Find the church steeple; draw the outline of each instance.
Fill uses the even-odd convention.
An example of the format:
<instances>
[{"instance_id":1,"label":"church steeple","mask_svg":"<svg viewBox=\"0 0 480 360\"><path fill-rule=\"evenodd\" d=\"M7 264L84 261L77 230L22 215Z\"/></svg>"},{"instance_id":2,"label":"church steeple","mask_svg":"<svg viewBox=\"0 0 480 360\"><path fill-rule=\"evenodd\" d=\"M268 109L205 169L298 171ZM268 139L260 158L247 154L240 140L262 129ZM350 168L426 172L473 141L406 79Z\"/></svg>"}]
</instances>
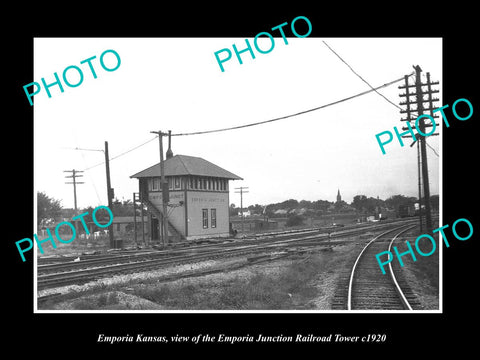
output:
<instances>
[{"instance_id":1,"label":"church steeple","mask_svg":"<svg viewBox=\"0 0 480 360\"><path fill-rule=\"evenodd\" d=\"M340 203L342 199L341 198L340 192L338 188L337 197L337 201L335 202Z\"/></svg>"}]
</instances>

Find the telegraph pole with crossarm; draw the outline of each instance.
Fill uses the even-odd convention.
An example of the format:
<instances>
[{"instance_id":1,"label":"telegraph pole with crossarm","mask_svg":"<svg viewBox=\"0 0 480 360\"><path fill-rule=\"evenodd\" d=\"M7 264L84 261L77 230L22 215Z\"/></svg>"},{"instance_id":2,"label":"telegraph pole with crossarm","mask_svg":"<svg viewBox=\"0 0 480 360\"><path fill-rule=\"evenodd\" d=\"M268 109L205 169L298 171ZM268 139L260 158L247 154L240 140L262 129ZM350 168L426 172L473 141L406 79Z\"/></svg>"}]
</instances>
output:
<instances>
[{"instance_id":1,"label":"telegraph pole with crossarm","mask_svg":"<svg viewBox=\"0 0 480 360\"><path fill-rule=\"evenodd\" d=\"M71 173L71 175L69 176L65 176L65 178L72 178L72 182L67 182L64 184L73 184L74 196L74 216L78 216L77 206L77 202L76 185L79 184L84 184L84 182L80 182L76 181L77 176L78 177L83 177L83 175L78 175L78 173L82 173L83 171L73 169L71 170L65 170L62 172ZM75 229L77 232L77 221L75 221Z\"/></svg>"},{"instance_id":2,"label":"telegraph pole with crossarm","mask_svg":"<svg viewBox=\"0 0 480 360\"><path fill-rule=\"evenodd\" d=\"M163 248L165 248L165 243L168 238L168 216L167 212L168 200L168 183L165 178L164 164L163 143L163 136L167 136L167 134L160 131L149 131L158 135L159 139L160 163L160 175L161 179L162 199L162 232Z\"/></svg>"},{"instance_id":3,"label":"telegraph pole with crossarm","mask_svg":"<svg viewBox=\"0 0 480 360\"><path fill-rule=\"evenodd\" d=\"M418 64L417 66L413 66L415 70L415 84L409 84L408 80L409 76L405 76L405 85L399 86L399 89L405 89L405 93L399 95L405 97L405 101L400 103L400 105L406 105L406 109L399 112L407 114L406 118L400 120L409 122L414 121L418 132L415 136L415 141L419 140L419 147L421 162L421 176L423 180L423 188L425 208L426 227L427 231L432 231L432 224L430 200L430 195L428 167L426 148L426 137L432 135L439 135L434 133L438 125L434 122L438 115L434 115L433 110L434 110L433 103L439 100L438 98L433 98L432 94L440 91L432 89L432 85L436 85L440 83L430 81L430 73L427 72L427 82L422 84L421 77L422 70ZM425 117L432 119L432 124L425 124ZM421 206L421 194L419 193L420 217L422 211ZM426 127L433 127L432 132L426 133ZM413 137L410 135L405 135L402 137ZM401 130L409 130L409 128L404 128ZM429 110L429 114L424 113ZM427 90L422 89L426 86ZM424 103L427 103L426 107ZM416 112L416 118L414 118Z\"/></svg>"},{"instance_id":4,"label":"telegraph pole with crossarm","mask_svg":"<svg viewBox=\"0 0 480 360\"><path fill-rule=\"evenodd\" d=\"M235 191L235 193L240 193L241 202L240 206L241 210L242 230L242 237L244 237L244 221L243 202L243 195L244 193L248 193L248 187L239 187L234 189L240 191Z\"/></svg>"}]
</instances>

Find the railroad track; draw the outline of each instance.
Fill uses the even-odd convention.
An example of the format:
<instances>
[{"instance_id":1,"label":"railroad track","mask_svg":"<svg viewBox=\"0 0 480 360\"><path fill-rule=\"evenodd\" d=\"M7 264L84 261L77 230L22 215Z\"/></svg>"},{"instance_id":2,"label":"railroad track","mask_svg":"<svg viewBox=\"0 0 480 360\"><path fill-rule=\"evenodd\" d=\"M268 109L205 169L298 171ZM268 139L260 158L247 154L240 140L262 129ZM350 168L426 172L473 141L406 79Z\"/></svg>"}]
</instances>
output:
<instances>
[{"instance_id":1,"label":"railroad track","mask_svg":"<svg viewBox=\"0 0 480 360\"><path fill-rule=\"evenodd\" d=\"M169 251L179 251L191 249L196 249L220 245L221 246L230 243L235 243L254 240L254 241L271 239L290 238L288 239L300 238L309 234L330 233L334 232L340 228L331 226L326 227L289 230L273 232L268 232L248 235L243 238L206 239L202 240L193 240L190 242L184 242L168 244L166 249ZM81 255L82 259L96 259L102 257L109 257L123 255L137 255L141 253L149 253L161 251L166 251L161 249L159 245L155 245L150 249L147 248L135 250L119 250L114 253L108 254L87 254ZM39 257L37 261L39 265L46 265L69 262L73 261L79 255L69 255L58 257ZM370 227L373 225L363 225L345 227L344 229L360 229Z\"/></svg>"},{"instance_id":2,"label":"railroad track","mask_svg":"<svg viewBox=\"0 0 480 360\"><path fill-rule=\"evenodd\" d=\"M288 243L289 241L314 239L313 240L330 238L333 239L360 234L387 226L391 226L393 223L386 223L367 226L353 227L338 231L327 233L322 229L296 230L279 233L271 233L258 235L254 237L238 240L228 240L222 243L185 246L169 248L165 250L145 249L134 251L130 250L120 251L118 253L93 255L67 256L59 258L38 258L37 270L39 274L68 271L96 266L98 264L103 265L119 263L125 263L147 259L152 259L191 253L194 252L201 252L214 251L220 248L226 248L242 246L253 242L256 244L276 243L283 239Z\"/></svg>"},{"instance_id":3,"label":"railroad track","mask_svg":"<svg viewBox=\"0 0 480 360\"><path fill-rule=\"evenodd\" d=\"M350 235L360 234L375 229L412 220L399 220L387 221L372 225L370 224L350 225L343 228L335 227L324 227L309 229L301 229L278 232L262 233L249 236L242 239L207 240L192 244L182 243L168 245L167 249L151 248L147 248L135 250L121 250L113 252L109 254L87 254L56 257L39 257L37 260L37 267L42 271L57 270L62 268L62 264L66 264L65 268L72 267L81 267L91 261L92 264L103 260L106 264L112 259L128 258L153 257L159 257L163 254L183 253L193 251L201 251L219 247L237 246L242 243L253 241L256 243L282 239L302 239L311 235L317 237L321 235L328 236L335 238ZM80 256L82 262L75 265L73 261Z\"/></svg>"},{"instance_id":4,"label":"railroad track","mask_svg":"<svg viewBox=\"0 0 480 360\"><path fill-rule=\"evenodd\" d=\"M120 274L139 272L164 268L170 266L205 261L215 259L220 257L225 258L237 256L247 256L261 252L277 252L284 256L293 254L288 250L292 246L300 247L317 246L331 246L331 243L320 244L318 237L314 239L308 239L301 241L289 240L266 244L255 244L205 251L199 253L195 253L135 261L115 263L97 267L88 267L83 269L46 274L41 274L37 276L37 290L65 285L83 283L100 278ZM176 277L181 278L186 276L180 274L166 277L170 281ZM265 259L270 260L278 258L278 256L272 256L263 254ZM247 264L252 264L256 261L248 261L247 257ZM118 262L120 259L112 259L113 262ZM199 271L199 275L207 272Z\"/></svg>"},{"instance_id":5,"label":"railroad track","mask_svg":"<svg viewBox=\"0 0 480 360\"><path fill-rule=\"evenodd\" d=\"M343 272L339 289L333 303L333 309L362 310L412 310L419 307L420 304L406 282L399 275L395 274L390 262L387 274L383 274L379 266L375 255L386 250L391 251L392 245L399 236L413 229L417 225L404 225L400 227L386 231L370 240L363 248L356 258L352 268L347 272ZM395 236L391 237L392 232L397 234Z\"/></svg>"},{"instance_id":6,"label":"railroad track","mask_svg":"<svg viewBox=\"0 0 480 360\"><path fill-rule=\"evenodd\" d=\"M237 270L245 267L281 259L290 256L288 252L274 254L255 256L247 259L247 261L242 263L237 263L233 265L229 264L229 265L211 268L186 271L181 273L163 275L155 279L158 282L166 282L178 280L184 278L190 278L204 276L223 272ZM59 293L54 293L38 297L37 299L39 303L45 302L51 300L59 301L65 298L65 294Z\"/></svg>"},{"instance_id":7,"label":"railroad track","mask_svg":"<svg viewBox=\"0 0 480 360\"><path fill-rule=\"evenodd\" d=\"M253 242L246 241L232 242L224 244L218 244L214 246L210 244L197 246L180 250L143 252L136 254L104 256L83 261L43 265L38 265L37 284L38 290L72 284L79 284L104 277L120 274L139 272L158 269L179 264L199 262L217 258L258 254L262 252L283 252L288 255L291 247L303 247L328 246L341 243L338 239L343 237L350 236L395 225L390 222L372 227L342 231L331 234L320 234L316 232L309 231L302 234L295 234L290 237L283 236L275 240L271 238L258 239Z\"/></svg>"}]
</instances>

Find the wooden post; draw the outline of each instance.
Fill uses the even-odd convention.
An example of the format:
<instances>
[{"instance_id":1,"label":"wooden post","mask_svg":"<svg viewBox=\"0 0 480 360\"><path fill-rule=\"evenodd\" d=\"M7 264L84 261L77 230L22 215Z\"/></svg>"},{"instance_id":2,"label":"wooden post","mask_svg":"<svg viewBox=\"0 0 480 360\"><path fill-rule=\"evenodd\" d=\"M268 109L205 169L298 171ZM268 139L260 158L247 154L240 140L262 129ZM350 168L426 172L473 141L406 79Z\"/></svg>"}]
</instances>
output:
<instances>
[{"instance_id":1,"label":"wooden post","mask_svg":"<svg viewBox=\"0 0 480 360\"><path fill-rule=\"evenodd\" d=\"M135 247L138 247L137 240L137 228L136 211L136 200L137 202L135 191L133 194L133 201L134 219L134 237Z\"/></svg>"},{"instance_id":2,"label":"wooden post","mask_svg":"<svg viewBox=\"0 0 480 360\"><path fill-rule=\"evenodd\" d=\"M421 152L422 172L423 185L425 205L426 231L432 231L432 224L430 204L430 196L429 181L428 166L426 148L426 136L420 136L420 148ZM416 74L416 87L417 107L418 117L422 116L424 111L423 102L423 93L421 79L421 69L418 65L414 67ZM421 118L419 122L419 129L422 133L426 133L425 129L425 125L424 118Z\"/></svg>"},{"instance_id":3,"label":"wooden post","mask_svg":"<svg viewBox=\"0 0 480 360\"><path fill-rule=\"evenodd\" d=\"M109 208L112 212L113 214L112 203L112 193L110 177L109 157L108 148L108 143L109 142L105 141L105 152L104 150L105 156L106 170L107 192L108 206ZM108 227L109 235L110 248L114 248L114 247L113 224L113 223Z\"/></svg>"},{"instance_id":4,"label":"wooden post","mask_svg":"<svg viewBox=\"0 0 480 360\"><path fill-rule=\"evenodd\" d=\"M249 188L247 187L240 187L234 189L239 190L241 191L236 191L236 193L240 193L241 201L241 207L240 205L241 211L242 229L242 237L244 237L244 222L243 205L243 195L244 193L248 193L248 191L244 191Z\"/></svg>"},{"instance_id":5,"label":"wooden post","mask_svg":"<svg viewBox=\"0 0 480 360\"><path fill-rule=\"evenodd\" d=\"M161 190L162 188L162 220L161 224L162 224L161 228L162 240L163 248L165 248L165 244L168 239L168 225L167 204L167 200L166 196L168 195L168 183L165 185L164 163L163 146L163 137L164 133L160 131L151 131L151 133L158 134L159 138L160 162Z\"/></svg>"}]
</instances>

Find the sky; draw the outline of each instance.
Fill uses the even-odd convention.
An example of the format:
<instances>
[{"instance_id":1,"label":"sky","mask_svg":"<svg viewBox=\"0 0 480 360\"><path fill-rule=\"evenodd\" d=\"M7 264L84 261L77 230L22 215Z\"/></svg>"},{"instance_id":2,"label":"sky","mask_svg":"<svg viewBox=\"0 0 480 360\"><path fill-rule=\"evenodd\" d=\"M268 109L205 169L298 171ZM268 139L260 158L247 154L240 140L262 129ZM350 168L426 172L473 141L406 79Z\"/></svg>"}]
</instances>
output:
<instances>
[{"instance_id":1,"label":"sky","mask_svg":"<svg viewBox=\"0 0 480 360\"><path fill-rule=\"evenodd\" d=\"M245 38L35 38L34 43L34 81L40 83L43 77L47 84L54 82L54 71L61 78L65 68L74 64L82 70L84 78L79 87L65 87L62 94L57 86L50 87L51 99L43 88L34 98L34 192L41 191L59 200L64 208L73 208L73 187L64 170L83 170L82 184L77 186L77 204L80 209L107 204L104 152L74 149L103 150L105 140L109 144L111 180L117 199L132 199L133 193L138 191L138 181L130 176L159 162L159 142L150 131L171 130L173 134L223 128L267 120L304 111L369 90L369 86L358 77L325 45L323 40L372 86L379 86L413 72L412 65L420 65L424 73L430 72L433 80L442 82L442 38L302 38L288 37L288 45L280 38L275 38L275 46L269 54L261 54L254 49L255 59L247 52L242 55L243 65L234 57L223 64L225 71L221 71L213 53L236 44L239 50L245 48ZM271 123L236 130L200 135L172 137L172 153L201 157L236 174L245 180L230 182L230 202L239 205L240 199L233 188L243 186L250 189L244 196L244 205L276 203L289 199L335 201L338 188L347 204L358 194L385 199L393 195L418 196L417 149L409 146L412 139L406 139L404 148L395 140L386 146L386 155L382 154L375 137L380 132L404 126L398 109L376 93L372 92L333 106ZM440 157L427 148L431 195L440 193ZM112 48L120 55L121 63L116 71L107 72L99 64L100 54ZM401 102L399 82L378 91L395 104ZM430 136L427 143L441 156L441 136ZM107 67L114 68L117 59L108 52L104 58ZM97 76L94 80L88 65L80 61L96 56L91 62ZM75 70L68 70L68 78L73 84L79 80ZM263 39L258 45L263 49L269 48L269 39ZM440 91L438 105L443 105Z\"/></svg>"}]
</instances>

